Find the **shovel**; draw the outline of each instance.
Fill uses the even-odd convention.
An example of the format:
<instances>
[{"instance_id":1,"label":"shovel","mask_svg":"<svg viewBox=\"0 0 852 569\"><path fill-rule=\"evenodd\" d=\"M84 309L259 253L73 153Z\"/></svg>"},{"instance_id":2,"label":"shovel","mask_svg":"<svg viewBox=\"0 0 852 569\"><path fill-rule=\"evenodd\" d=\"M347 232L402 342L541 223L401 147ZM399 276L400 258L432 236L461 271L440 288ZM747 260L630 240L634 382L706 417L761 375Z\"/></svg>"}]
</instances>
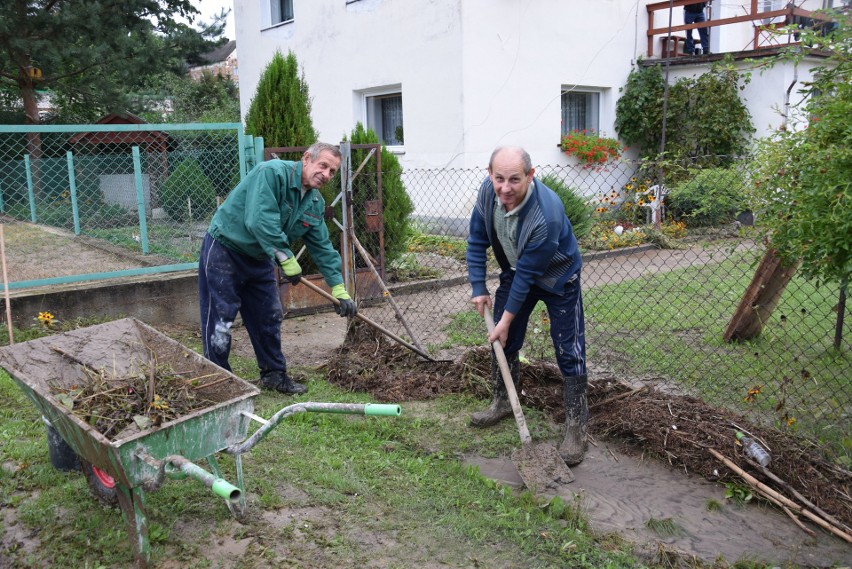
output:
<instances>
[{"instance_id":1,"label":"shovel","mask_svg":"<svg viewBox=\"0 0 852 569\"><path fill-rule=\"evenodd\" d=\"M519 431L522 446L511 454L511 458L527 488L536 495L555 491L562 485L574 481L574 475L559 455L557 450L553 445L546 443L533 444L518 397L503 348L499 341L492 342L503 380ZM490 308L485 306L484 316L489 334L493 332L495 325Z\"/></svg>"}]
</instances>

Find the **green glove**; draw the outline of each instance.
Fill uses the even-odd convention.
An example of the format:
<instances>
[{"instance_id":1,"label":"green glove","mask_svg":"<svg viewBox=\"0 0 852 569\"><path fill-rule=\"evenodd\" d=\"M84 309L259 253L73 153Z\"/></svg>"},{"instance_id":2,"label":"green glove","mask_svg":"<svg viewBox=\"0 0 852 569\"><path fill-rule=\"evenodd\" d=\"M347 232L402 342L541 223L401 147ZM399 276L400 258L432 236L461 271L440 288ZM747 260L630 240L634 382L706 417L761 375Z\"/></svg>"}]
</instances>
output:
<instances>
[{"instance_id":1,"label":"green glove","mask_svg":"<svg viewBox=\"0 0 852 569\"><path fill-rule=\"evenodd\" d=\"M298 284L300 282L302 274L302 270L297 260L293 257L290 257L280 262L280 266L284 274L290 283L294 285Z\"/></svg>"},{"instance_id":2,"label":"green glove","mask_svg":"<svg viewBox=\"0 0 852 569\"><path fill-rule=\"evenodd\" d=\"M354 317L357 313L357 306L346 291L345 287L342 283L332 287L331 292L334 297L339 300L339 304L335 304L335 310L338 315L345 317Z\"/></svg>"}]
</instances>

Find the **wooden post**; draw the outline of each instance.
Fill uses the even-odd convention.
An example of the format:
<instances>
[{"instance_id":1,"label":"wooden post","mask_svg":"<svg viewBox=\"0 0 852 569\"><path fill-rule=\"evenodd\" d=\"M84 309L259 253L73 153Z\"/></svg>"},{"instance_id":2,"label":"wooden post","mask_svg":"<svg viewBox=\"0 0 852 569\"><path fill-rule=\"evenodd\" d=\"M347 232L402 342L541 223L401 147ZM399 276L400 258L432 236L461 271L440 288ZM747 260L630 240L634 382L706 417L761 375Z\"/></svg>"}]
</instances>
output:
<instances>
[{"instance_id":1,"label":"wooden post","mask_svg":"<svg viewBox=\"0 0 852 569\"><path fill-rule=\"evenodd\" d=\"M748 340L757 336L761 333L763 325L768 319L777 305L785 288L795 273L799 263L795 263L791 266L784 266L778 253L773 248L768 248L756 271L752 280L741 300L723 336L725 342Z\"/></svg>"}]
</instances>

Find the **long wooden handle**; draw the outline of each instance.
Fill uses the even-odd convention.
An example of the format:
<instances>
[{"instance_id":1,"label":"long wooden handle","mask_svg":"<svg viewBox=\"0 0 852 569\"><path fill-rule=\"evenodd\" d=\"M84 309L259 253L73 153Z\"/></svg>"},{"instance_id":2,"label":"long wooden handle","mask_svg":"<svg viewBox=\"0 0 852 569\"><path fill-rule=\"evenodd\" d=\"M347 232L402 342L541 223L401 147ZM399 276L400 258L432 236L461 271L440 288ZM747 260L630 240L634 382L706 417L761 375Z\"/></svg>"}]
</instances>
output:
<instances>
[{"instance_id":1,"label":"long wooden handle","mask_svg":"<svg viewBox=\"0 0 852 569\"><path fill-rule=\"evenodd\" d=\"M378 330L405 347L430 361L436 361L429 354L421 350L367 317L360 313L356 313L355 317L359 319ZM332 295L313 283L303 278L300 283L329 300L336 305L340 305L340 301Z\"/></svg>"},{"instance_id":2,"label":"long wooden handle","mask_svg":"<svg viewBox=\"0 0 852 569\"><path fill-rule=\"evenodd\" d=\"M495 352L503 380L512 408L519 431L520 437L522 444L526 444L531 443L531 437L523 414L507 360L502 346L498 340L491 344ZM495 329L495 325L490 307L485 306L484 315L489 335Z\"/></svg>"},{"instance_id":3,"label":"long wooden handle","mask_svg":"<svg viewBox=\"0 0 852 569\"><path fill-rule=\"evenodd\" d=\"M13 324L12 326L11 310L6 263L5 248L5 242L3 230L4 225L0 223L0 257L2 260L2 272L4 293L6 312L6 318L10 345L14 345Z\"/></svg>"}]
</instances>

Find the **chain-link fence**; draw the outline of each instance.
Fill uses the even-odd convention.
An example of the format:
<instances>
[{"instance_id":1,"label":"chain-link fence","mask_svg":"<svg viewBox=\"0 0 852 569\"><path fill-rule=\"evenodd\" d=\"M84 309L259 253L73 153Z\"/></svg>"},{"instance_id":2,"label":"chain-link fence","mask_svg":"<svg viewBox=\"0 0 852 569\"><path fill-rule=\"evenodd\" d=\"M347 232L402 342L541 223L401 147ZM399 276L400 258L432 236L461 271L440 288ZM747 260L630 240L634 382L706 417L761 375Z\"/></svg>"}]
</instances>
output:
<instances>
[{"instance_id":1,"label":"chain-link fence","mask_svg":"<svg viewBox=\"0 0 852 569\"><path fill-rule=\"evenodd\" d=\"M240 179L242 164L253 155L253 147L245 151L241 125L228 123L215 125L154 125L140 124L25 127L6 126L0 129L0 213L11 218L60 228L75 235L90 237L156 259L159 264L196 262L201 238L218 203Z\"/></svg>"},{"instance_id":2,"label":"chain-link fence","mask_svg":"<svg viewBox=\"0 0 852 569\"><path fill-rule=\"evenodd\" d=\"M747 161L729 161L726 165L684 171L669 188L658 185L637 165L626 163L607 170L543 166L536 169L537 177L589 199L590 225L579 240L585 257L582 274L589 365L592 380L619 379L636 384L651 381L694 395L714 405L729 407L754 420L805 434L848 456L849 419L852 401L849 324L838 311L839 285L820 286L794 275L756 337L747 341L725 341L726 332L766 250L760 230L752 226L752 217L744 208ZM484 324L472 309L464 253L469 214L486 170L408 170L400 175L414 207L402 234L385 230L384 242L408 244L386 259L386 276L394 302L380 299L365 303L364 314L441 358L443 349L479 338L484 342ZM528 359L553 361L547 314L542 308L531 320L523 353ZM366 215L355 210L355 233L363 232ZM490 291L496 291L498 268L492 261Z\"/></svg>"},{"instance_id":3,"label":"chain-link fence","mask_svg":"<svg viewBox=\"0 0 852 569\"><path fill-rule=\"evenodd\" d=\"M563 196L583 196L580 200L563 197L584 252L583 283L589 367L592 381L614 378L636 383L654 381L692 393L712 404L733 408L756 420L799 431L849 455L849 418L852 407L849 322L836 283L819 286L794 274L773 311L765 311L760 333L748 341L725 341L733 318L765 252L762 236L745 210L748 162L713 159L700 169L667 165L667 188L653 182L661 177L626 161L608 169L539 166L535 174ZM200 242L215 207L254 162L263 159L262 144L243 135L238 125L126 125L119 127L99 126L32 129L9 127L0 128L0 213L16 219L50 225L171 263L196 262ZM332 239L348 259L366 315L440 359L450 347L484 342L484 325L469 303L465 250L468 219L485 169L402 169L393 155L375 145L351 145L351 185L342 185L339 176L324 188ZM553 360L546 312L533 313L523 354L530 359ZM335 220L348 224L342 204L351 203L352 239L346 241ZM489 290L496 290L497 265L491 260ZM351 188L351 200L340 199L341 187ZM310 272L310 260L304 257L303 267Z\"/></svg>"}]
</instances>

